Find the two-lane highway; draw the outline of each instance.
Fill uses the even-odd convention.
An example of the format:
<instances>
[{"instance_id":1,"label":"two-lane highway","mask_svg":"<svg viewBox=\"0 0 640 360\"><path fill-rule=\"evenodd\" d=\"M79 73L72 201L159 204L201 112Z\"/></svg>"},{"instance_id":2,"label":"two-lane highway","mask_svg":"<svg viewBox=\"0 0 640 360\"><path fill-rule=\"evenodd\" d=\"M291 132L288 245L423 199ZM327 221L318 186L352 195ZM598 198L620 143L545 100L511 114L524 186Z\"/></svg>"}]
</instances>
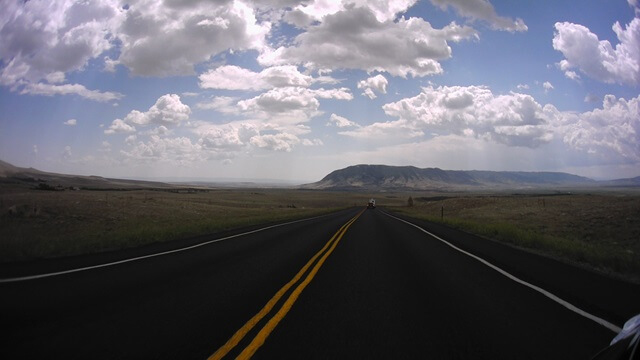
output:
<instances>
[{"instance_id":1,"label":"two-lane highway","mask_svg":"<svg viewBox=\"0 0 640 360\"><path fill-rule=\"evenodd\" d=\"M357 213L358 209L260 231L195 248L75 273L20 282L0 283L0 322L10 333L2 337L0 359L31 359L37 356L73 359L116 359L206 359L265 304L332 236L337 230ZM37 263L19 270L32 273L31 268L61 270L80 262L84 267L91 261L73 258L57 262ZM110 262L131 258L128 252L113 257ZM1 272L17 275L12 267ZM95 256L102 262L104 256Z\"/></svg>"},{"instance_id":2,"label":"two-lane highway","mask_svg":"<svg viewBox=\"0 0 640 360\"><path fill-rule=\"evenodd\" d=\"M428 224L413 226L380 211L357 208L317 218L264 229L210 243L215 238L173 243L171 248L155 248L12 267L0 267L0 278L57 272L100 264L114 264L48 277L0 283L0 321L9 334L2 337L1 359L30 359L39 356L73 359L89 358L182 359L230 358L253 354L254 358L326 358L587 359L607 344L616 333L603 326L422 231ZM640 310L640 293L637 286L616 281L465 234L437 228L462 249L489 261L517 278L549 291L606 321L621 327L624 317ZM592 290L577 286L592 283ZM613 299L600 294L607 290Z\"/></svg>"}]
</instances>

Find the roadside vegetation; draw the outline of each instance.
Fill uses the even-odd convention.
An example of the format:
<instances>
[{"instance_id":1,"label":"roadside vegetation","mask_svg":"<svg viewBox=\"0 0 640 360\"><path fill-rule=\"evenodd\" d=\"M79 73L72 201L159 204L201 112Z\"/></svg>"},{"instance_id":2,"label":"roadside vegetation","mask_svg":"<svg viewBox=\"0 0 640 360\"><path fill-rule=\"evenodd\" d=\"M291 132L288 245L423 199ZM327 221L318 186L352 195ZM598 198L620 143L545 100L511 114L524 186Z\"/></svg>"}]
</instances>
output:
<instances>
[{"instance_id":1,"label":"roadside vegetation","mask_svg":"<svg viewBox=\"0 0 640 360\"><path fill-rule=\"evenodd\" d=\"M392 207L394 212L415 218L439 223L487 238L527 249L566 261L580 264L635 281L640 280L640 198L638 194L605 193L597 194L522 195L484 196L465 195L448 197L437 196L413 197L403 206Z\"/></svg>"},{"instance_id":2,"label":"roadside vegetation","mask_svg":"<svg viewBox=\"0 0 640 360\"><path fill-rule=\"evenodd\" d=\"M48 191L34 188L2 186L0 190L0 263L109 251L230 230L314 216L354 206L365 206L371 197L375 198L379 207L415 218L439 223L490 239L506 243L567 261L580 264L636 281L640 281L640 193L560 194L451 194L421 192L401 193L376 193L296 190L290 189L204 189L90 190L65 189L60 191Z\"/></svg>"},{"instance_id":3,"label":"roadside vegetation","mask_svg":"<svg viewBox=\"0 0 640 360\"><path fill-rule=\"evenodd\" d=\"M323 214L351 206L366 204L366 195L274 189L185 189L181 191L155 190L82 190L48 191L21 188L9 189L5 187L0 190L0 262L6 262L101 252L139 246L155 242L168 241L262 224L280 222Z\"/></svg>"}]
</instances>

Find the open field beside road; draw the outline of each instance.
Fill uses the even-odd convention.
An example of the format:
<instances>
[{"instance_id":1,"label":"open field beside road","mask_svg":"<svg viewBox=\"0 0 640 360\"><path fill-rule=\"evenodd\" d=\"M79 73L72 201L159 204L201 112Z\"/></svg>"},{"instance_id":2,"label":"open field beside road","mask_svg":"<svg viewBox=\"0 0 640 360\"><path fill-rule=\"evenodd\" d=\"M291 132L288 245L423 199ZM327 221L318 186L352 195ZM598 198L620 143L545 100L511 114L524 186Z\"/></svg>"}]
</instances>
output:
<instances>
[{"instance_id":1,"label":"open field beside road","mask_svg":"<svg viewBox=\"0 0 640 360\"><path fill-rule=\"evenodd\" d=\"M165 190L53 191L3 187L0 192L0 262L4 262L73 255L113 250L257 225L319 215L338 209L366 203L367 194L353 194L267 189L197 189L185 190L179 193Z\"/></svg>"},{"instance_id":2,"label":"open field beside road","mask_svg":"<svg viewBox=\"0 0 640 360\"><path fill-rule=\"evenodd\" d=\"M365 206L369 197L374 197L380 206L408 216L438 222L489 238L529 249L571 262L576 262L637 281L640 277L640 194L615 192L562 194L458 194L419 192L405 193L381 193L314 191L287 189L205 189L159 190L50 191L4 186L0 190L0 262L6 262L73 255L121 249L251 226L312 216L352 206ZM408 197L413 198L413 207L408 206Z\"/></svg>"},{"instance_id":3,"label":"open field beside road","mask_svg":"<svg viewBox=\"0 0 640 360\"><path fill-rule=\"evenodd\" d=\"M640 278L640 193L606 193L593 194L581 193L570 194L486 195L432 196L412 195L413 206L393 207L394 211L412 217L437 222L488 238L525 248L566 261L578 263L606 272L614 273L637 282Z\"/></svg>"}]
</instances>

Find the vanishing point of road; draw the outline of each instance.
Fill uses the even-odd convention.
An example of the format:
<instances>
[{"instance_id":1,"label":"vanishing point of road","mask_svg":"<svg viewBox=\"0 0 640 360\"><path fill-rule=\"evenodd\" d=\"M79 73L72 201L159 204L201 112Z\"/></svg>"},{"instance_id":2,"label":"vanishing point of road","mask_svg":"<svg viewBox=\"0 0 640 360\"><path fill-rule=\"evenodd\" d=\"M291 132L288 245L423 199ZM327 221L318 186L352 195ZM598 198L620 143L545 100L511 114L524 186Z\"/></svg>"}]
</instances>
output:
<instances>
[{"instance_id":1,"label":"vanishing point of road","mask_svg":"<svg viewBox=\"0 0 640 360\"><path fill-rule=\"evenodd\" d=\"M213 359L221 358L289 359L588 359L608 344L626 319L640 312L640 287L441 226L394 217L382 209L368 210L353 208L317 218L145 247L140 249L0 267L0 322L5 334L1 337L0 354L1 359L32 359L40 357L72 359Z\"/></svg>"}]
</instances>

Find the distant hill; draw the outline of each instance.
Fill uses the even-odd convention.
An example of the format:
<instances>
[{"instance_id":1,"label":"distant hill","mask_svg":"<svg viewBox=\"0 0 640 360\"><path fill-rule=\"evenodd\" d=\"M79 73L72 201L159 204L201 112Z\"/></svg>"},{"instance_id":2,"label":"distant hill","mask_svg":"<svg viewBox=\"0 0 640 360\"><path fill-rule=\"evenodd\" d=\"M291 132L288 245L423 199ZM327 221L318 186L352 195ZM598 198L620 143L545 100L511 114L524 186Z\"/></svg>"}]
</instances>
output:
<instances>
[{"instance_id":1,"label":"distant hill","mask_svg":"<svg viewBox=\"0 0 640 360\"><path fill-rule=\"evenodd\" d=\"M68 188L91 189L146 189L173 188L173 185L160 182L145 181L118 179L113 179L96 176L89 176L71 175L45 172L31 168L21 168L0 160L0 184L24 185L34 187L39 187L52 190Z\"/></svg>"},{"instance_id":2,"label":"distant hill","mask_svg":"<svg viewBox=\"0 0 640 360\"><path fill-rule=\"evenodd\" d=\"M606 181L601 182L602 186L621 187L640 187L640 176L632 178L622 179L621 179Z\"/></svg>"},{"instance_id":3,"label":"distant hill","mask_svg":"<svg viewBox=\"0 0 640 360\"><path fill-rule=\"evenodd\" d=\"M553 172L507 172L485 171L458 171L444 170L437 168L419 168L411 166L361 165L356 165L331 172L318 182L301 186L308 189L357 190L412 190L463 189L504 188L512 189L561 186L593 186L598 184L595 180L567 173Z\"/></svg>"},{"instance_id":4,"label":"distant hill","mask_svg":"<svg viewBox=\"0 0 640 360\"><path fill-rule=\"evenodd\" d=\"M561 172L511 172L481 171L455 171L436 168L419 168L412 166L356 165L331 172L318 182L302 185L301 189L334 190L381 190L385 191L400 190L496 190L504 189L513 190L519 189L607 187L614 188L640 188L640 177L603 181L596 181L588 178ZM170 183L148 181L106 178L98 176L86 176L62 174L46 172L31 168L21 168L0 160L0 185L14 185L55 190L72 188L101 190L112 189L128 190L133 189L180 189L210 187L212 183ZM274 184L262 185L250 183L240 184L235 182L226 185L230 187L274 187ZM216 186L225 186L217 183Z\"/></svg>"}]
</instances>

